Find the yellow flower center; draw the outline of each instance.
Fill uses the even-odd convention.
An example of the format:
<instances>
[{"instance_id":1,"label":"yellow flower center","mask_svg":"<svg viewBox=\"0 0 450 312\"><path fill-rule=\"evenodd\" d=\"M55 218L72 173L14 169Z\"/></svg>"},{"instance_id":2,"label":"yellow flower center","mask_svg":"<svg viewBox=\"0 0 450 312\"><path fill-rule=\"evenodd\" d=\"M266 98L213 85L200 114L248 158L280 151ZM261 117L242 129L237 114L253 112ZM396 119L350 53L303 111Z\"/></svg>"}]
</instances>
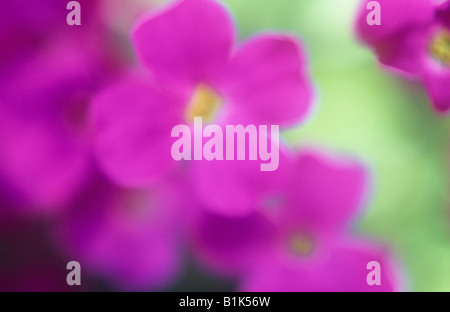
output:
<instances>
[{"instance_id":1,"label":"yellow flower center","mask_svg":"<svg viewBox=\"0 0 450 312\"><path fill-rule=\"evenodd\" d=\"M441 30L436 34L432 40L430 48L430 52L433 58L440 62L441 63L447 66L450 66L450 32L445 30Z\"/></svg>"},{"instance_id":2,"label":"yellow flower center","mask_svg":"<svg viewBox=\"0 0 450 312\"><path fill-rule=\"evenodd\" d=\"M189 103L185 116L186 121L192 123L195 117L201 117L204 122L211 122L215 120L218 111L221 105L222 101L221 97L209 86L204 84L199 84L194 91L193 95Z\"/></svg>"},{"instance_id":3,"label":"yellow flower center","mask_svg":"<svg viewBox=\"0 0 450 312\"><path fill-rule=\"evenodd\" d=\"M288 247L290 252L297 256L301 256L304 257L308 256L312 254L315 248L315 241L312 236L307 234L308 233L299 232L291 236L288 242Z\"/></svg>"}]
</instances>

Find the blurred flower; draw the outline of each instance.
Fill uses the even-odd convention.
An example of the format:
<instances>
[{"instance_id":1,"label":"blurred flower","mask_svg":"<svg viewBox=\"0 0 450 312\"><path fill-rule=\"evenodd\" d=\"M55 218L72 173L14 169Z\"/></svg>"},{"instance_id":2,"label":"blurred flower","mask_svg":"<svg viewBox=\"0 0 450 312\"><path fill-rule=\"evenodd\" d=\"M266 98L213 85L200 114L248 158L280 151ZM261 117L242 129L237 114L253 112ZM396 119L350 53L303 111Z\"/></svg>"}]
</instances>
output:
<instances>
[{"instance_id":1,"label":"blurred flower","mask_svg":"<svg viewBox=\"0 0 450 312\"><path fill-rule=\"evenodd\" d=\"M355 217L362 200L366 184L366 176L364 168L356 164L331 161L313 152L304 152L290 163L292 175L281 192L268 197L258 205L261 212L241 218L228 218L205 214L200 218L195 229L196 245L201 259L209 266L224 273L243 276L241 290L248 291L369 291L373 290L386 291L395 290L393 271L386 252L370 243L352 238L346 231L346 227L351 219ZM372 261L378 261L382 268L382 286L370 288L366 282L367 272L366 265Z\"/></svg>"},{"instance_id":2,"label":"blurred flower","mask_svg":"<svg viewBox=\"0 0 450 312\"><path fill-rule=\"evenodd\" d=\"M59 229L57 235L64 250L74 259L80 262L85 269L94 275L102 277L113 282L116 287L127 290L150 290L161 289L174 279L179 271L181 263L181 240L184 218L180 218L182 211L178 210L179 204L175 201L182 192L176 189L176 183L165 183L151 189L125 189L116 187L103 179L86 186L86 191L61 218L58 225Z\"/></svg>"},{"instance_id":3,"label":"blurred flower","mask_svg":"<svg viewBox=\"0 0 450 312\"><path fill-rule=\"evenodd\" d=\"M0 145L2 152L0 156L0 173L16 194L17 206L42 210L52 210L70 200L90 173L93 166L90 150L90 125L88 114L91 95L117 70L118 64L116 57L109 54L109 44L103 37L103 27L90 21L95 18L97 1L89 1L83 8L83 26L70 28L62 18L67 14L66 3L51 1L38 1L42 6L43 21L37 16L35 7L22 1L7 3L7 10L2 10L2 14L8 15L7 19L2 20L1 36L12 39L1 50L11 50L0 69Z\"/></svg>"},{"instance_id":4,"label":"blurred flower","mask_svg":"<svg viewBox=\"0 0 450 312\"><path fill-rule=\"evenodd\" d=\"M90 94L95 89L97 64L90 51L71 42L63 42L59 41L56 46L49 47L45 52L36 54L26 62L18 65L13 73L0 73L0 97L3 103L0 108L0 144L2 151L0 158L0 171L18 193L17 200L44 206L50 208L65 202L71 197L88 173L91 165L90 158L89 126L87 122L87 108Z\"/></svg>"},{"instance_id":5,"label":"blurred flower","mask_svg":"<svg viewBox=\"0 0 450 312\"><path fill-rule=\"evenodd\" d=\"M371 26L366 21L369 11L365 8L369 0L365 0L358 15L357 26L357 32L360 39L374 49L380 62L384 65L402 75L422 81L426 87L437 112L446 114L450 109L450 93L448 89L450 82L450 1L439 3L432 0L379 0L381 7L381 25Z\"/></svg>"},{"instance_id":6,"label":"blurred flower","mask_svg":"<svg viewBox=\"0 0 450 312\"><path fill-rule=\"evenodd\" d=\"M294 38L283 35L262 35L252 39L234 52L233 47L235 40L234 24L226 9L218 2L211 0L182 0L141 21L133 31L133 42L140 60L151 75L127 78L104 91L96 100L94 119L97 126L96 154L104 171L116 182L125 186L145 186L153 183L172 169L176 164L171 155L171 129L178 124L193 124L194 117L202 117L204 122L221 125L252 124L291 126L303 119L311 106L312 91L306 72L306 63L300 43ZM247 209L248 203L254 200L254 187L248 183L236 183L242 177L237 170L246 166L232 162L213 162L220 168L210 173L206 172L198 173L203 177L201 183L194 182L199 189L199 196L203 194L212 198L223 185L228 184L232 188L224 191L229 198L233 198L233 205L228 204L227 209L220 207L215 210L241 211ZM209 170L208 166L199 165L194 171ZM222 198L217 198L214 202L221 202ZM215 207L211 201L209 207Z\"/></svg>"}]
</instances>

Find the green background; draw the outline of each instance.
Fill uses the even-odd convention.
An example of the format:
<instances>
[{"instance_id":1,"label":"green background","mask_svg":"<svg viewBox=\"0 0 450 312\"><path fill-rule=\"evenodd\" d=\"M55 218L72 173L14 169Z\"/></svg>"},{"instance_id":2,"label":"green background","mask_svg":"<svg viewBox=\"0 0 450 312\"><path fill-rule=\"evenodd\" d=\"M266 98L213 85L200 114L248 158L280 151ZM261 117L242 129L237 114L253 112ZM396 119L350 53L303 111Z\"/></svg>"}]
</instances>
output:
<instances>
[{"instance_id":1,"label":"green background","mask_svg":"<svg viewBox=\"0 0 450 312\"><path fill-rule=\"evenodd\" d=\"M404 276L404 290L423 291L450 291L450 200L449 196L450 154L450 119L434 114L424 89L419 83L409 82L382 70L370 50L356 41L353 24L360 0L224 0L235 16L241 40L264 31L288 32L302 38L310 63L310 71L317 91L316 110L309 120L298 127L284 133L285 139L295 147L314 146L330 152L356 157L370 168L373 188L366 209L356 223L354 231L359 235L372 237L388 245L394 251Z\"/></svg>"}]
</instances>

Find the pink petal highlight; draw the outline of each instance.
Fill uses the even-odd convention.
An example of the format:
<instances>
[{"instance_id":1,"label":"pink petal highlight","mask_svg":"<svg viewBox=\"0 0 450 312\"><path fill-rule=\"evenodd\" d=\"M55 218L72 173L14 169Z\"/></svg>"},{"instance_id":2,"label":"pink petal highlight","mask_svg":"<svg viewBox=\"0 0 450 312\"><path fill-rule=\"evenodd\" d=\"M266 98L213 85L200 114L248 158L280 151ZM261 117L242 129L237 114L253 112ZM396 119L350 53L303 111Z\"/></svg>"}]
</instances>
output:
<instances>
[{"instance_id":1,"label":"pink petal highlight","mask_svg":"<svg viewBox=\"0 0 450 312\"><path fill-rule=\"evenodd\" d=\"M229 58L234 41L234 27L230 16L224 6L214 0L186 0L177 2L169 7L137 24L133 32L133 42L140 60L154 76L155 80L169 83L174 88L179 88L187 92L185 88L191 88L196 84L202 82L210 83L220 75Z\"/></svg>"},{"instance_id":2,"label":"pink petal highlight","mask_svg":"<svg viewBox=\"0 0 450 312\"><path fill-rule=\"evenodd\" d=\"M173 127L181 121L181 115L179 108L173 100L147 83L146 79L139 77L132 77L104 90L94 101L93 120L96 126L96 155L102 168L114 181L123 186L134 187L147 186L156 182L162 177L167 174L176 163L171 157L171 147L172 143L170 134Z\"/></svg>"}]
</instances>

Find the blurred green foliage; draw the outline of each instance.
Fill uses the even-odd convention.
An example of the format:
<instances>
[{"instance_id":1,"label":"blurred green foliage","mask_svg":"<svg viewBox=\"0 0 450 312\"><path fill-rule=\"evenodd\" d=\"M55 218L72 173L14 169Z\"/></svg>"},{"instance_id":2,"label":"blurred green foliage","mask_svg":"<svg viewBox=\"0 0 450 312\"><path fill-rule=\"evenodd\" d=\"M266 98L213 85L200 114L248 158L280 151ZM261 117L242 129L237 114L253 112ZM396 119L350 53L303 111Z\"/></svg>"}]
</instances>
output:
<instances>
[{"instance_id":1,"label":"blurred green foliage","mask_svg":"<svg viewBox=\"0 0 450 312\"><path fill-rule=\"evenodd\" d=\"M264 31L286 31L296 35L304 41L310 63L312 76L317 92L317 109L309 120L302 125L285 133L285 139L294 146L319 146L327 150L356 157L370 168L373 188L366 209L353 230L361 235L366 235L389 245L397 256L399 265L405 276L405 290L424 291L450 291L450 199L449 195L450 157L450 119L435 115L420 84L408 82L381 69L370 50L357 42L354 35L353 23L359 0L223 0L231 10L238 24L240 38L245 38Z\"/></svg>"}]
</instances>

